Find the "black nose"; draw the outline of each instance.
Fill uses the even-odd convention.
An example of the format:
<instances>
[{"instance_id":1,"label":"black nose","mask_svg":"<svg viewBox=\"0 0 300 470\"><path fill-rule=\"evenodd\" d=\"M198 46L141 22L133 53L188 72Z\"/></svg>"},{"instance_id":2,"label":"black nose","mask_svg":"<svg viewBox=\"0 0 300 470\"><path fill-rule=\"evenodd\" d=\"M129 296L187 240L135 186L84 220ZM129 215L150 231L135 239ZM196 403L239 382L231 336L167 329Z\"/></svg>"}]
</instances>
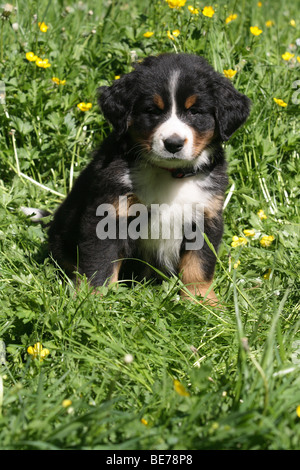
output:
<instances>
[{"instance_id":1,"label":"black nose","mask_svg":"<svg viewBox=\"0 0 300 470\"><path fill-rule=\"evenodd\" d=\"M164 140L164 145L167 151L174 154L178 152L182 149L184 145L184 141L181 137L176 134L173 135Z\"/></svg>"}]
</instances>

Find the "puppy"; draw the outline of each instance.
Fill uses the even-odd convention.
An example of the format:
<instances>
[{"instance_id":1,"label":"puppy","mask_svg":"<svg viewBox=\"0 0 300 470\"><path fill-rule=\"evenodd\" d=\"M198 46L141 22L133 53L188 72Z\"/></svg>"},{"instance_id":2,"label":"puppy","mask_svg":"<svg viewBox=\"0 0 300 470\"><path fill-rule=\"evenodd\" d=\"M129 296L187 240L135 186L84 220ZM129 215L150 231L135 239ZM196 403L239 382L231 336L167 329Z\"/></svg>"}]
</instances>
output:
<instances>
[{"instance_id":1,"label":"puppy","mask_svg":"<svg viewBox=\"0 0 300 470\"><path fill-rule=\"evenodd\" d=\"M86 275L92 286L98 286L124 278L133 269L129 259L141 260L138 264L140 277L151 277L157 272L180 275L183 282L193 295L206 296L212 302L216 302L216 296L210 287L213 280L216 258L210 243L217 252L223 232L222 208L227 181L225 156L221 145L247 120L251 101L235 89L229 80L218 73L201 57L187 54L164 54L156 57L150 56L135 66L133 71L117 80L109 87L100 87L99 103L105 118L113 125L113 130L76 181L72 190L56 212L49 231L49 242L52 255L71 277L77 272Z\"/></svg>"}]
</instances>

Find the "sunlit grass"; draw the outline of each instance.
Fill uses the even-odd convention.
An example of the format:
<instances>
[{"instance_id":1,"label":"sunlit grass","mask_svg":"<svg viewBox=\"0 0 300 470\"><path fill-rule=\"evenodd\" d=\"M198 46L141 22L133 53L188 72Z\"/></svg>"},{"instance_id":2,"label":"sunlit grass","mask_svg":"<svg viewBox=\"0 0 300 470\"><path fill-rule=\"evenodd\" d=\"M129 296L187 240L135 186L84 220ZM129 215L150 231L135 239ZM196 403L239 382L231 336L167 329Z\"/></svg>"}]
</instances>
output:
<instances>
[{"instance_id":1,"label":"sunlit grass","mask_svg":"<svg viewBox=\"0 0 300 470\"><path fill-rule=\"evenodd\" d=\"M0 343L0 449L299 449L300 361L299 309L299 207L298 88L300 45L296 6L292 3L220 1L212 5L189 1L172 9L166 1L144 2L77 2L67 7L57 0L36 2L18 2L16 9L1 10L0 31L0 337L6 348ZM142 283L101 288L101 296L94 296L84 278L76 294L72 284L48 258L45 228L29 220L19 209L23 206L55 210L89 160L93 150L108 133L109 128L97 106L96 91L99 86L109 84L131 70L133 61L162 52L188 52L205 56L212 65L253 101L251 115L246 125L226 144L230 180L226 197L224 239L219 253L214 287L224 306L221 310L205 304L182 301L179 296L180 279L164 280L162 284Z\"/></svg>"}]
</instances>

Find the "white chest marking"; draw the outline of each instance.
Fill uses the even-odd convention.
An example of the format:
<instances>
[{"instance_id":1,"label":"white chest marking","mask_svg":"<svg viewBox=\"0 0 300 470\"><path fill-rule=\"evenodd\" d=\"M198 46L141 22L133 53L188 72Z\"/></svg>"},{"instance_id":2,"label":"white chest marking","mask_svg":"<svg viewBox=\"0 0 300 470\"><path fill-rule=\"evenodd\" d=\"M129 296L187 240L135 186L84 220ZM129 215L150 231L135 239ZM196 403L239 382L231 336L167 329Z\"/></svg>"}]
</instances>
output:
<instances>
[{"instance_id":1,"label":"white chest marking","mask_svg":"<svg viewBox=\"0 0 300 470\"><path fill-rule=\"evenodd\" d=\"M150 211L149 234L148 238L140 239L139 243L141 254L147 261L152 262L172 272L176 272L179 260L181 243L185 234L183 228L183 222L191 225L193 221L199 224L203 221L203 216L204 208L209 206L212 195L206 188L210 185L210 176L198 175L181 179L172 178L171 174L168 171L150 166L146 169L136 170L133 174L133 189L141 204L147 206ZM155 210L151 212L151 204Z\"/></svg>"}]
</instances>

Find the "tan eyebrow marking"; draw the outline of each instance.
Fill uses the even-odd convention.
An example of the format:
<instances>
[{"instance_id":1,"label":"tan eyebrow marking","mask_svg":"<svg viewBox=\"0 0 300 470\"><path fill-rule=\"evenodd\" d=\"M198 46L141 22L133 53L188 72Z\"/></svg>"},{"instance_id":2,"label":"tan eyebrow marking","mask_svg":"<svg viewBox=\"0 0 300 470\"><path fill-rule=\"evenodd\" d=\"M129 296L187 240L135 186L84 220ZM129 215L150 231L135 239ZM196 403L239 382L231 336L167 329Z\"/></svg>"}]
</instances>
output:
<instances>
[{"instance_id":1,"label":"tan eyebrow marking","mask_svg":"<svg viewBox=\"0 0 300 470\"><path fill-rule=\"evenodd\" d=\"M197 100L197 95L195 94L190 96L186 99L185 104L185 108L188 109L192 106L194 105Z\"/></svg>"},{"instance_id":2,"label":"tan eyebrow marking","mask_svg":"<svg viewBox=\"0 0 300 470\"><path fill-rule=\"evenodd\" d=\"M159 109L164 110L165 105L163 100L161 96L157 94L155 94L153 100L156 105Z\"/></svg>"}]
</instances>

